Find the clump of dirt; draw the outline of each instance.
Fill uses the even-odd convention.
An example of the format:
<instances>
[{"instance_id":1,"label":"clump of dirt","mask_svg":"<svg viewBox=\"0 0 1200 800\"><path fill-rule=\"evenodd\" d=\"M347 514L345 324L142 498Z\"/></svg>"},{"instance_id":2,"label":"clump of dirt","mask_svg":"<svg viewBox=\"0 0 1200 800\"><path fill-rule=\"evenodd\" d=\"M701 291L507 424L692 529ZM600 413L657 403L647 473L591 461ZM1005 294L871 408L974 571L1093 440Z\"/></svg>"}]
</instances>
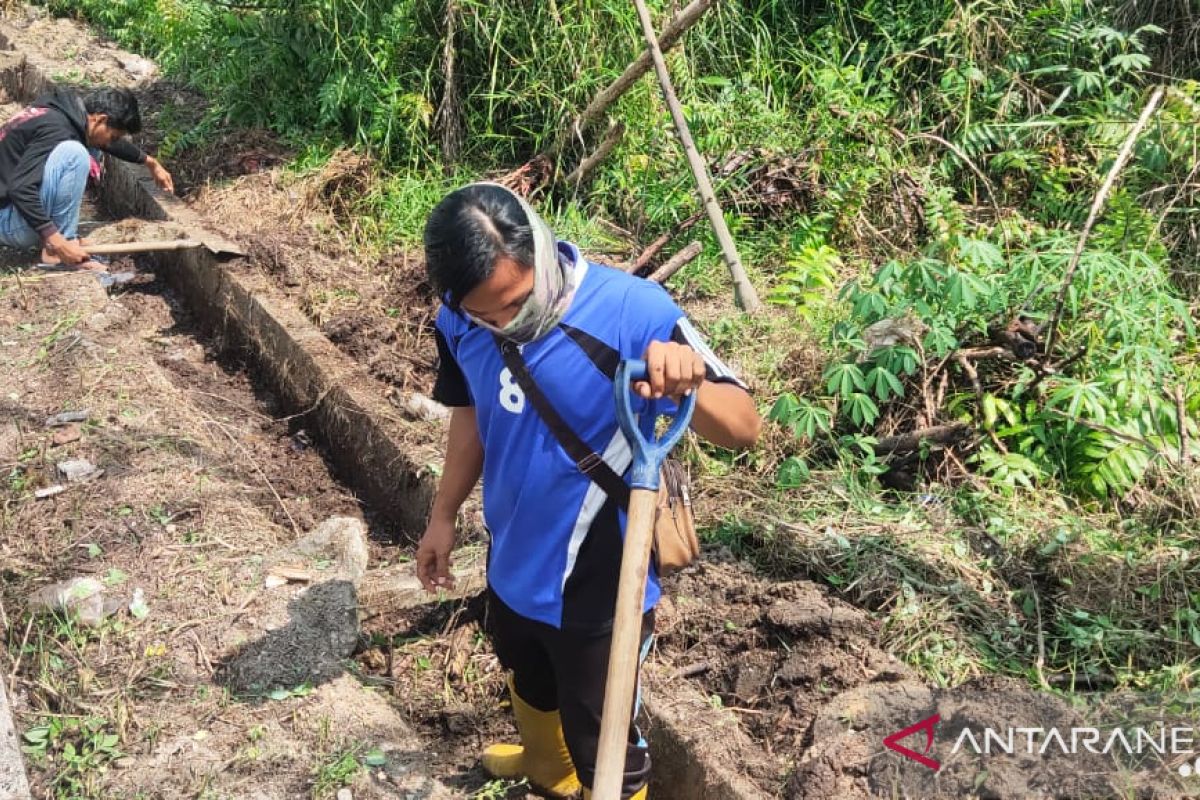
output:
<instances>
[{"instance_id":1,"label":"clump of dirt","mask_svg":"<svg viewBox=\"0 0 1200 800\"><path fill-rule=\"evenodd\" d=\"M762 786L777 786L795 756L812 745L812 725L822 707L839 692L866 684L888 684L913 677L910 669L877 647L877 624L863 612L830 596L824 588L807 581L770 582L731 564L703 563L674 580L659 612L658 651L685 674L694 674L704 691L738 714L742 728L774 758L778 774L753 776Z\"/></svg>"},{"instance_id":2,"label":"clump of dirt","mask_svg":"<svg viewBox=\"0 0 1200 800\"><path fill-rule=\"evenodd\" d=\"M342 662L352 655L358 643L357 604L354 584L347 580L331 580L312 586L292 599L287 605L289 620L286 625L271 629L265 637L241 648L218 669L214 679L241 695L258 694L277 688L289 689L307 682L324 683L343 674Z\"/></svg>"}]
</instances>

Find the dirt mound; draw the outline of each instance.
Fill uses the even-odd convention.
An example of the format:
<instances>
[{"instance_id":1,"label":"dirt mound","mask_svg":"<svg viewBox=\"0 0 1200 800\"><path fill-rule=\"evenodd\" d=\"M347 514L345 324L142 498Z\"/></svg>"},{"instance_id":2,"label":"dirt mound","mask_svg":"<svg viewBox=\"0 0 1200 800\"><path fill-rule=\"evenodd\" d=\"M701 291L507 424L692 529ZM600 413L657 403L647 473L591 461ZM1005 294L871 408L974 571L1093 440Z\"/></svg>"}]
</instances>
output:
<instances>
[{"instance_id":1,"label":"dirt mound","mask_svg":"<svg viewBox=\"0 0 1200 800\"><path fill-rule=\"evenodd\" d=\"M662 656L675 664L682 675L696 675L705 692L736 712L742 728L774 758L774 771L752 775L761 786L777 789L794 759L813 742L811 727L827 700L840 691L871 683L890 684L913 676L908 668L875 646L877 626L865 613L829 596L824 589L808 581L770 583L732 564L705 563L671 581L659 614L658 647Z\"/></svg>"},{"instance_id":2,"label":"dirt mound","mask_svg":"<svg viewBox=\"0 0 1200 800\"><path fill-rule=\"evenodd\" d=\"M1067 704L1056 697L1005 680L985 679L951 689L932 689L910 681L888 686L865 685L835 696L821 709L812 725L813 742L790 779L784 796L798 800L838 797L1056 798L1150 796L1177 796L1183 787L1169 785L1175 771L1148 764L1141 774L1134 774L1114 756L1120 749L1104 753L1109 731ZM907 731L893 743L910 751L908 755L886 749L883 738ZM1078 743L1093 730L1099 730L1092 751Z\"/></svg>"}]
</instances>

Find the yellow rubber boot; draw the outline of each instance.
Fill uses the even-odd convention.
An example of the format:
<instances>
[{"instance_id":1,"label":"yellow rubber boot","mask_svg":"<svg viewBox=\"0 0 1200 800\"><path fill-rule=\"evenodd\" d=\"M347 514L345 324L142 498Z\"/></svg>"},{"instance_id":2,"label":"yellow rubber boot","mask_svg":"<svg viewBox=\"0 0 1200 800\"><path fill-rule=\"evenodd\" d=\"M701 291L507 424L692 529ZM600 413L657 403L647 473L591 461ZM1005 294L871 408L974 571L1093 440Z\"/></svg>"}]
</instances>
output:
<instances>
[{"instance_id":1,"label":"yellow rubber boot","mask_svg":"<svg viewBox=\"0 0 1200 800\"><path fill-rule=\"evenodd\" d=\"M559 711L539 711L520 698L510 677L509 684L510 696L521 744L497 744L488 746L482 754L482 766L491 775L498 778L518 778L524 776L534 785L554 797L569 797L581 788L564 738Z\"/></svg>"},{"instance_id":2,"label":"yellow rubber boot","mask_svg":"<svg viewBox=\"0 0 1200 800\"><path fill-rule=\"evenodd\" d=\"M647 800L647 787L643 786L640 790L630 797L629 800ZM585 788L583 791L583 796L584 800L591 800L591 791Z\"/></svg>"}]
</instances>

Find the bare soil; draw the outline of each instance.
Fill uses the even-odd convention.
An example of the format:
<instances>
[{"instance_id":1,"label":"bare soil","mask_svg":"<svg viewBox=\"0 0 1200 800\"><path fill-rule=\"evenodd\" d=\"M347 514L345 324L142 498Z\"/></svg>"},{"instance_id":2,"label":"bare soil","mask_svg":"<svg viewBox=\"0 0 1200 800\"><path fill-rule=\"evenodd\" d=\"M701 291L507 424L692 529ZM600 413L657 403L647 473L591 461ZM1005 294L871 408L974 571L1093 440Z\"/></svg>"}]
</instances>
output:
<instances>
[{"instance_id":1,"label":"bare soil","mask_svg":"<svg viewBox=\"0 0 1200 800\"><path fill-rule=\"evenodd\" d=\"M278 632L333 601L354 616L353 587L291 585L269 589L262 584L263 560L331 515L361 516L355 498L333 480L307 433L279 410L272 393L254 387L241 363L203 340L191 320L151 274L133 288L107 296L90 274L24 272L0 277L0 370L17 379L5 382L0 425L3 513L0 519L0 616L19 727L28 730L55 718L83 717L118 736L120 755L104 777L98 770L77 776L88 796L178 798L213 792L212 796L293 798L311 793L320 769L346 750L378 749L389 755L383 767L359 778L356 797L398 796L410 780L429 773L419 745L393 707L347 675L344 661L289 674L281 652L263 689L284 688L283 700L256 699L234 681L222 681L221 667L279 637ZM97 628L26 612L26 598L38 587L82 575L99 578L114 614ZM29 763L36 796L51 796L70 772L50 759L33 756ZM84 458L104 472L85 483L66 482L56 464ZM86 413L83 423L47 428L45 419L66 409ZM128 611L135 589L143 594L150 613L141 620ZM36 500L35 491L59 484L65 491L48 499ZM382 564L388 555L376 543L372 560ZM358 646L352 626L348 650Z\"/></svg>"}]
</instances>

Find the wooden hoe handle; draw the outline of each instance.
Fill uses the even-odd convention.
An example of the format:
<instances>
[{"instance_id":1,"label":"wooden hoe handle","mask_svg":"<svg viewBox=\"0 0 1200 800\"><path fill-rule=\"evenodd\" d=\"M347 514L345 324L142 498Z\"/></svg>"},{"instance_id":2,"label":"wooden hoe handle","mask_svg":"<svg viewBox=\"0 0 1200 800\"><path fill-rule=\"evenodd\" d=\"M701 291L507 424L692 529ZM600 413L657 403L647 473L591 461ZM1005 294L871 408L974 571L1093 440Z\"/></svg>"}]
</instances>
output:
<instances>
[{"instance_id":1,"label":"wooden hoe handle","mask_svg":"<svg viewBox=\"0 0 1200 800\"><path fill-rule=\"evenodd\" d=\"M89 255L111 255L191 249L203 246L201 241L183 239L179 240L150 241L87 245L84 248Z\"/></svg>"}]
</instances>

